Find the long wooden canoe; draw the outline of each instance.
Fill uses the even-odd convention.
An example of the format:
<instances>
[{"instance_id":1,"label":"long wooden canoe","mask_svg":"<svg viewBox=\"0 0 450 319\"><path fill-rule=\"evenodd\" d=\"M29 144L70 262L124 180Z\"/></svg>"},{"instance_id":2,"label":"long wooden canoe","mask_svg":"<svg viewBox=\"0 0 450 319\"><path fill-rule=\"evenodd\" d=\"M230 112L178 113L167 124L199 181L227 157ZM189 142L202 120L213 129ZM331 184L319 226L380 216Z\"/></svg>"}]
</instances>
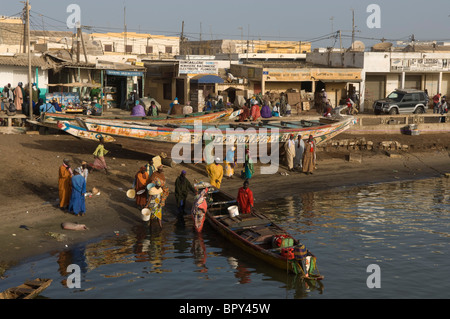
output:
<instances>
[{"instance_id":1,"label":"long wooden canoe","mask_svg":"<svg viewBox=\"0 0 450 319\"><path fill-rule=\"evenodd\" d=\"M206 218L211 227L223 236L230 242L257 258L273 266L284 270L294 274L300 275L305 279L321 281L324 277L319 272L316 263L316 257L297 240L293 238L287 231L277 225L264 215L255 211L249 214L243 214L233 217L228 213L228 208L236 205L236 199L229 194L214 188L210 188L208 200L208 209L206 214Z\"/></svg>"},{"instance_id":2,"label":"long wooden canoe","mask_svg":"<svg viewBox=\"0 0 450 319\"><path fill-rule=\"evenodd\" d=\"M16 287L10 288L0 293L0 299L32 299L36 297L52 283L52 279L44 279L39 278L27 281L23 284Z\"/></svg>"},{"instance_id":3,"label":"long wooden canoe","mask_svg":"<svg viewBox=\"0 0 450 319\"><path fill-rule=\"evenodd\" d=\"M258 144L279 142L284 144L293 134L296 138L300 134L305 140L310 134L314 137L316 144L319 145L350 128L355 122L355 117L348 116L343 118L334 120L324 119L305 121L272 121L253 123L238 123L206 124L200 123L200 126L194 125L179 125L169 124L159 125L153 123L149 124L121 121L111 121L88 119L78 119L79 126L86 131L94 133L99 133L115 137L124 137L149 141L164 142L175 144L180 143L186 143L193 144L202 143L206 140L213 140L217 144ZM64 124L68 121L60 121Z\"/></svg>"}]
</instances>

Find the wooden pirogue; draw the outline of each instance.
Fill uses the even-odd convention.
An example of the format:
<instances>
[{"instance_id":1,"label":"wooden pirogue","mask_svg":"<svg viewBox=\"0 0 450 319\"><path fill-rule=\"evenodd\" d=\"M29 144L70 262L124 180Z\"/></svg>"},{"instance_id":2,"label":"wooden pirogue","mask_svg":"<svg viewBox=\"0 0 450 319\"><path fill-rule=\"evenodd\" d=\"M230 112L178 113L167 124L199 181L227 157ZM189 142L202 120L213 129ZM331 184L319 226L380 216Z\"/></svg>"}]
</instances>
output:
<instances>
[{"instance_id":1,"label":"wooden pirogue","mask_svg":"<svg viewBox=\"0 0 450 319\"><path fill-rule=\"evenodd\" d=\"M36 297L52 283L52 279L44 279L39 278L27 281L23 284L16 287L10 288L0 293L0 299L32 299Z\"/></svg>"},{"instance_id":2,"label":"wooden pirogue","mask_svg":"<svg viewBox=\"0 0 450 319\"><path fill-rule=\"evenodd\" d=\"M227 209L238 204L234 197L227 193L212 187L208 193L208 209L206 215L206 219L211 226L228 240L248 253L267 263L280 269L284 269L291 273L298 275L307 280L321 281L324 277L320 275L316 262L316 258L305 246L295 239L285 230L277 225L264 215L255 211L249 214L243 214L233 217Z\"/></svg>"}]
</instances>

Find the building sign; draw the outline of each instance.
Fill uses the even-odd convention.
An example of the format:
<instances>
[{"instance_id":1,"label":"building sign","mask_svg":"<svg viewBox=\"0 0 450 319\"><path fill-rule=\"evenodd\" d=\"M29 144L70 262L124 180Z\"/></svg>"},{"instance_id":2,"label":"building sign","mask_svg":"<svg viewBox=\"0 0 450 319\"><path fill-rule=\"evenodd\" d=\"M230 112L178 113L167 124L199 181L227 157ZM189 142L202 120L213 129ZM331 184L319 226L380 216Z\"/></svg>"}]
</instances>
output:
<instances>
[{"instance_id":1,"label":"building sign","mask_svg":"<svg viewBox=\"0 0 450 319\"><path fill-rule=\"evenodd\" d=\"M279 69L272 71L264 71L264 77L265 81L274 81L278 82L289 81L293 82L310 81L324 81L328 80L335 81L348 81L348 82L361 80L361 71L337 71L327 70L322 71L312 70L308 69L295 71L289 70L284 71Z\"/></svg>"},{"instance_id":2,"label":"building sign","mask_svg":"<svg viewBox=\"0 0 450 319\"><path fill-rule=\"evenodd\" d=\"M188 60L183 60L179 62L179 74L218 74L218 62L210 61Z\"/></svg>"},{"instance_id":3,"label":"building sign","mask_svg":"<svg viewBox=\"0 0 450 319\"><path fill-rule=\"evenodd\" d=\"M439 59L423 58L421 59L391 59L391 71L409 71L413 72L434 71L438 72L445 71L450 71L450 59Z\"/></svg>"},{"instance_id":4,"label":"building sign","mask_svg":"<svg viewBox=\"0 0 450 319\"><path fill-rule=\"evenodd\" d=\"M141 77L145 74L143 72L129 71L123 71L111 70L107 70L106 73L107 75L120 76L132 77L135 76Z\"/></svg>"}]
</instances>

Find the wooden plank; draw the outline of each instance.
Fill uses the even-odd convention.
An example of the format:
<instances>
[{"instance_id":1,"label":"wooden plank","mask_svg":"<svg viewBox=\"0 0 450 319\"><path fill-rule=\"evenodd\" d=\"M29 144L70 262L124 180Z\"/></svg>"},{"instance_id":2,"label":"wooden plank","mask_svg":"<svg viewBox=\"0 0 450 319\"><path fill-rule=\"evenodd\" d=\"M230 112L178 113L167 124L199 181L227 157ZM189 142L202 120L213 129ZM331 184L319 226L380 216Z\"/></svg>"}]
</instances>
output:
<instances>
[{"instance_id":1,"label":"wooden plank","mask_svg":"<svg viewBox=\"0 0 450 319\"><path fill-rule=\"evenodd\" d=\"M16 294L19 294L28 295L34 292L36 290L29 288L11 288L10 291Z\"/></svg>"}]
</instances>

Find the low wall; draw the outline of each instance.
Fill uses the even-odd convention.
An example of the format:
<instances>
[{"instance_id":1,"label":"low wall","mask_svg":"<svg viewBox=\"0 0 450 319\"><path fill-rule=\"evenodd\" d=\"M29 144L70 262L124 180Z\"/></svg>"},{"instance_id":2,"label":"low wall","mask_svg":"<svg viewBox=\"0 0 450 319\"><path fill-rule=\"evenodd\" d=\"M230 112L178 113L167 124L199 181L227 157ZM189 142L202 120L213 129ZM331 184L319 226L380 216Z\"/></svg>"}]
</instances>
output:
<instances>
[{"instance_id":1,"label":"low wall","mask_svg":"<svg viewBox=\"0 0 450 319\"><path fill-rule=\"evenodd\" d=\"M435 134L439 133L450 132L450 114L446 114L443 116L436 114L408 114L406 115L360 115L356 116L358 120L357 124L353 125L346 133L351 134L405 134L410 126L415 126L419 134Z\"/></svg>"}]
</instances>

